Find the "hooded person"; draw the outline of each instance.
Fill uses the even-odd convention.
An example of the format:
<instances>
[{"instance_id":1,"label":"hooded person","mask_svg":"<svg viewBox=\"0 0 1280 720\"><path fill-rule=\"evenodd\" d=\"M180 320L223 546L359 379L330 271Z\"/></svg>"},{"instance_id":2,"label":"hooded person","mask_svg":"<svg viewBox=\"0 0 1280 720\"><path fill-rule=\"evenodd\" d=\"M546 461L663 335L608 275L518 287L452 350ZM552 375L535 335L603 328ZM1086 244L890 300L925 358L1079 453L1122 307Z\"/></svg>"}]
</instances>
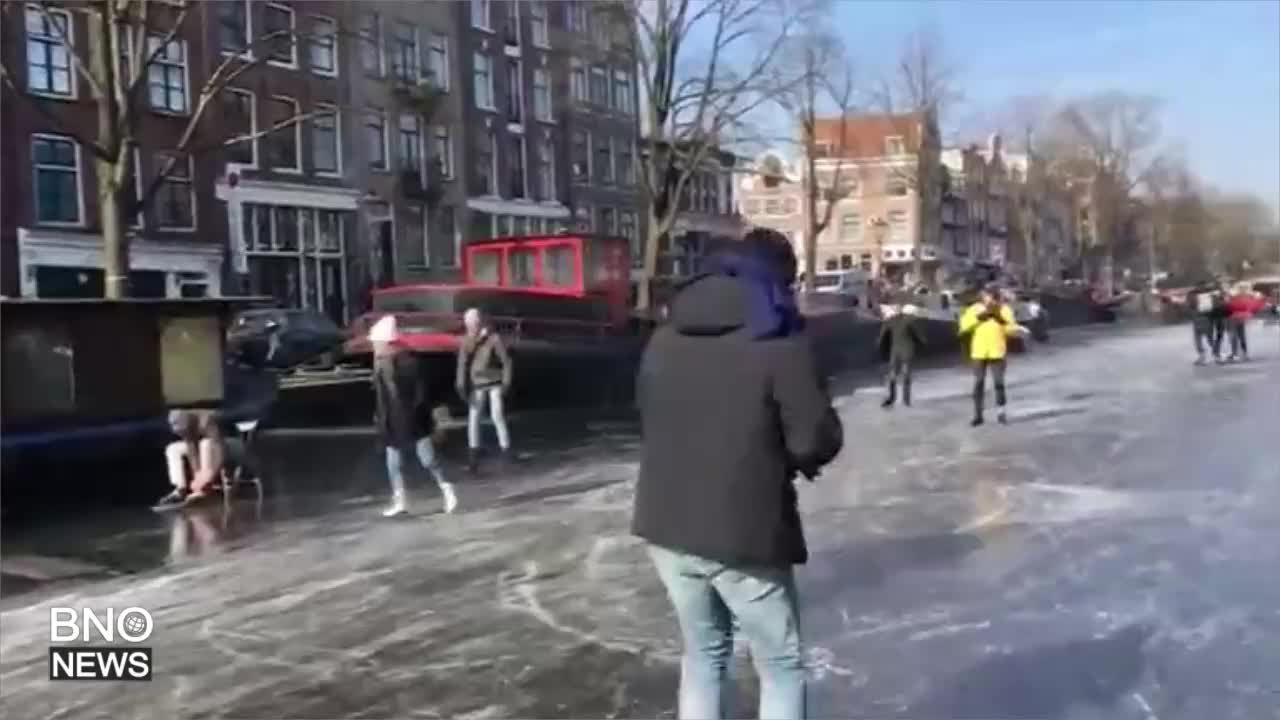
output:
<instances>
[{"instance_id":1,"label":"hooded person","mask_svg":"<svg viewBox=\"0 0 1280 720\"><path fill-rule=\"evenodd\" d=\"M447 481L436 454L432 436L436 429L418 362L413 354L404 350L395 315L385 315L373 325L368 336L374 355L372 380L376 403L375 424L384 446L385 463L392 492L392 503L383 513L387 518L407 513L408 501L404 478L404 457L412 452L423 469L430 473L442 494L444 512L451 513L457 508L457 498L453 485Z\"/></svg>"},{"instance_id":2,"label":"hooded person","mask_svg":"<svg viewBox=\"0 0 1280 720\"><path fill-rule=\"evenodd\" d=\"M926 343L917 323L919 309L911 303L906 303L893 312L888 314L882 324L877 344L883 355L887 357L889 365L887 380L887 394L881 405L886 409L891 408L896 400L898 380L902 383L902 403L909 407L911 403L911 375L912 365L916 352Z\"/></svg>"},{"instance_id":3,"label":"hooded person","mask_svg":"<svg viewBox=\"0 0 1280 720\"><path fill-rule=\"evenodd\" d=\"M805 681L794 565L807 561L807 549L797 504L795 482L800 475L813 480L841 449L843 435L791 293L797 263L788 241L776 231L755 228L731 249L710 259L707 271L686 282L672 301L669 319L654 331L643 354L635 386L642 430L642 454L633 515L633 532L648 543L648 551L675 610L683 636L684 654L679 694L679 717L720 718L730 711L721 704L727 689L735 620L750 641L760 678L759 718L797 718L805 715Z\"/></svg>"},{"instance_id":4,"label":"hooded person","mask_svg":"<svg viewBox=\"0 0 1280 720\"><path fill-rule=\"evenodd\" d=\"M487 404L491 421L495 428L500 449L505 457L510 458L510 435L504 412L504 397L510 390L513 374L513 362L500 334L487 322L479 309L470 307L463 315L465 334L460 343L456 366L455 389L468 406L468 469L473 472L477 469L478 457L481 445L480 420Z\"/></svg>"}]
</instances>

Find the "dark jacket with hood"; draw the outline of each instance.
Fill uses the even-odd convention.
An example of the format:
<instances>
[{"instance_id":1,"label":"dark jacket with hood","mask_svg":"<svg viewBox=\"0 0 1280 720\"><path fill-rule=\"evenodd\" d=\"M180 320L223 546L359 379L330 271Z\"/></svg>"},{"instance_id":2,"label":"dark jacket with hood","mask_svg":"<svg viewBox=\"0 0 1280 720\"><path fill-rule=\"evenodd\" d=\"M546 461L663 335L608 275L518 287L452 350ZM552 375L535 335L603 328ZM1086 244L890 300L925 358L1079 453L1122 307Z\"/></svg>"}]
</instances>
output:
<instances>
[{"instance_id":1,"label":"dark jacket with hood","mask_svg":"<svg viewBox=\"0 0 1280 720\"><path fill-rule=\"evenodd\" d=\"M761 286L750 278L717 273L696 278L672 301L669 322L655 331L644 353L637 380L637 398L642 422L643 448L633 521L633 533L657 545L738 566L786 566L805 562L808 556L793 483L800 473L812 479L841 449L842 429L817 368L809 341L783 307L774 307L781 315L770 320L760 301Z\"/></svg>"},{"instance_id":2,"label":"dark jacket with hood","mask_svg":"<svg viewBox=\"0 0 1280 720\"><path fill-rule=\"evenodd\" d=\"M390 355L375 358L372 379L375 396L375 425L384 444L391 447L404 448L412 445L419 439L432 434L434 422L428 408L428 400L418 361L414 353L401 351Z\"/></svg>"},{"instance_id":3,"label":"dark jacket with hood","mask_svg":"<svg viewBox=\"0 0 1280 720\"><path fill-rule=\"evenodd\" d=\"M916 315L899 312L882 323L878 341L881 357L890 361L899 360L909 362L913 360L917 350L924 346L925 342L918 325Z\"/></svg>"}]
</instances>

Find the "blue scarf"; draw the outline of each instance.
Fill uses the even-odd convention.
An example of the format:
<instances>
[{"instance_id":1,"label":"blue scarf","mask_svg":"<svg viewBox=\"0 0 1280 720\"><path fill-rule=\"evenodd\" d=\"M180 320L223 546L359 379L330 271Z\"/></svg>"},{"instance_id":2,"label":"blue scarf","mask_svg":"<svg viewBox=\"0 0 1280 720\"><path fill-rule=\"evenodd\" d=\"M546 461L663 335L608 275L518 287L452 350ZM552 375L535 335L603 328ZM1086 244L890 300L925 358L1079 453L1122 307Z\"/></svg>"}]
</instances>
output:
<instances>
[{"instance_id":1,"label":"blue scarf","mask_svg":"<svg viewBox=\"0 0 1280 720\"><path fill-rule=\"evenodd\" d=\"M789 336L803 329L803 320L797 308L795 296L791 288L782 282L775 271L764 261L752 256L735 253L724 253L708 258L706 274L734 277L744 281L749 289L747 301L747 327L753 338L760 339Z\"/></svg>"}]
</instances>

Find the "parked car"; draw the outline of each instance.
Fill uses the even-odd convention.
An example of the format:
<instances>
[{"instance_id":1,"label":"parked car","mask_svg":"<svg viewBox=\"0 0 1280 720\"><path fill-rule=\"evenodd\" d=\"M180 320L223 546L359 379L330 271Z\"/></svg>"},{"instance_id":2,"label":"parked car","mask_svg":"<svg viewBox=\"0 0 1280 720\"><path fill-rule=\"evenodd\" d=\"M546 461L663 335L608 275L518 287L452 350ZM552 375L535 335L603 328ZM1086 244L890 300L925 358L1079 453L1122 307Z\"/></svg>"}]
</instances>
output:
<instances>
[{"instance_id":1,"label":"parked car","mask_svg":"<svg viewBox=\"0 0 1280 720\"><path fill-rule=\"evenodd\" d=\"M291 370L313 361L331 365L332 361L345 339L345 333L328 317L314 310L266 308L247 310L237 314L228 332L228 351L231 356L252 367L283 371Z\"/></svg>"}]
</instances>

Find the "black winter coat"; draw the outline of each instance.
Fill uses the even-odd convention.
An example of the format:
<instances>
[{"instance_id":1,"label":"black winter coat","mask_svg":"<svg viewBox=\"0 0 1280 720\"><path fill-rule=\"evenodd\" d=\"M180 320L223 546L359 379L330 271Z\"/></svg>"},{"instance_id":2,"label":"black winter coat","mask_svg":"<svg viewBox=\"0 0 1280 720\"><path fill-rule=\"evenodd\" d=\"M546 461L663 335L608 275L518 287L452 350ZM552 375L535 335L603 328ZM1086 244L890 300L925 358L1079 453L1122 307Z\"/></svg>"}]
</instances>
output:
<instances>
[{"instance_id":1,"label":"black winter coat","mask_svg":"<svg viewBox=\"0 0 1280 720\"><path fill-rule=\"evenodd\" d=\"M900 313L884 321L882 325L877 343L882 359L911 361L919 348L923 347L925 343L915 316Z\"/></svg>"},{"instance_id":2,"label":"black winter coat","mask_svg":"<svg viewBox=\"0 0 1280 720\"><path fill-rule=\"evenodd\" d=\"M375 425L384 444L391 447L408 447L419 439L430 435L434 428L426 396L426 390L418 360L414 354L402 351L386 357L375 358L372 381L375 395Z\"/></svg>"},{"instance_id":3,"label":"black winter coat","mask_svg":"<svg viewBox=\"0 0 1280 720\"><path fill-rule=\"evenodd\" d=\"M798 509L794 482L801 473L812 479L842 449L842 428L816 366L809 339L802 333L780 338L753 339L746 329L747 297L743 281L725 276L706 276L685 287L672 303L669 322L655 331L643 355L637 381L637 398L642 422L643 450L633 518L633 533L654 544L737 566L786 566L806 562L808 554Z\"/></svg>"}]
</instances>

